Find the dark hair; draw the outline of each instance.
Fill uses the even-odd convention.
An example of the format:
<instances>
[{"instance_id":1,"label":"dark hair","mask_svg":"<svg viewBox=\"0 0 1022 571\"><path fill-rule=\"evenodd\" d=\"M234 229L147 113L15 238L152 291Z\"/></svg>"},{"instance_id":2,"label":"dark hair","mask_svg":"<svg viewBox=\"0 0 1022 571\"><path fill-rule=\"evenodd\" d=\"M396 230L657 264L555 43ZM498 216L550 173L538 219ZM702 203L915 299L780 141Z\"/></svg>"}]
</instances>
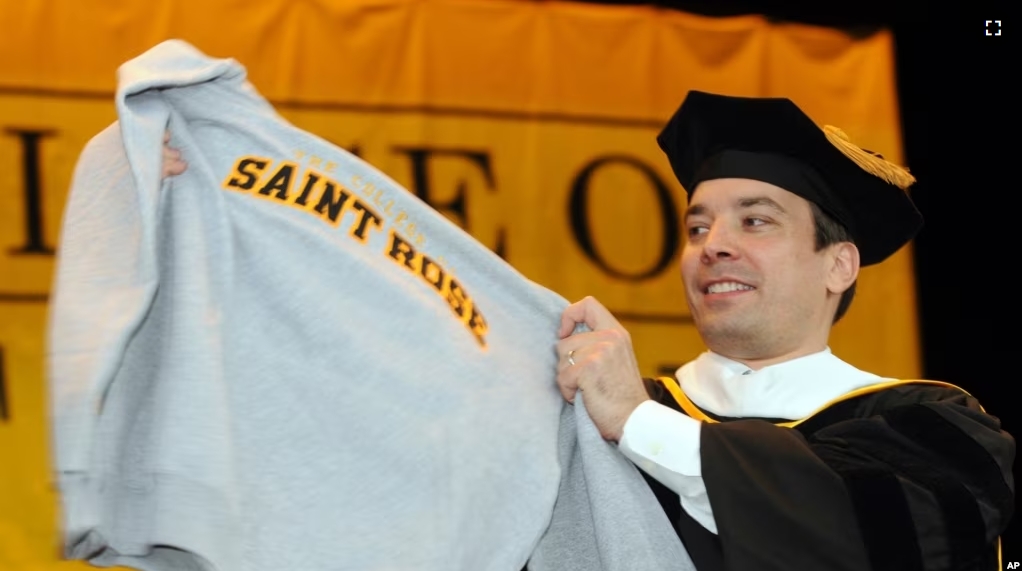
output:
<instances>
[{"instance_id":1,"label":"dark hair","mask_svg":"<svg viewBox=\"0 0 1022 571\"><path fill-rule=\"evenodd\" d=\"M815 228L815 250L819 251L831 245L842 242L849 242L854 244L854 240L849 232L845 227L823 211L814 203L810 202ZM857 280L841 295L832 324L836 324L845 314L851 304L855 294Z\"/></svg>"}]
</instances>

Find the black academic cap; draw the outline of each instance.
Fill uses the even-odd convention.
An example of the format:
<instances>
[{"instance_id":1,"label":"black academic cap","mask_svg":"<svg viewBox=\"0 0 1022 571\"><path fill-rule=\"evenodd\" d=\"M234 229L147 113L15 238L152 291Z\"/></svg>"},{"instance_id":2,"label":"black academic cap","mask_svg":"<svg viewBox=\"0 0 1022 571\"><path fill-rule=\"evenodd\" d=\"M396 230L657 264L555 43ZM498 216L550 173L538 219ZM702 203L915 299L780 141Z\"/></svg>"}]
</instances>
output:
<instances>
[{"instance_id":1,"label":"black academic cap","mask_svg":"<svg viewBox=\"0 0 1022 571\"><path fill-rule=\"evenodd\" d=\"M915 180L906 170L854 145L840 129L828 126L821 129L789 99L734 97L691 91L657 138L660 148L666 153L675 174L691 199L695 188L704 180L723 178L748 178L776 185L813 202L843 225L852 235L860 252L861 264L865 266L881 262L911 240L922 226L922 218L905 191Z\"/></svg>"}]
</instances>

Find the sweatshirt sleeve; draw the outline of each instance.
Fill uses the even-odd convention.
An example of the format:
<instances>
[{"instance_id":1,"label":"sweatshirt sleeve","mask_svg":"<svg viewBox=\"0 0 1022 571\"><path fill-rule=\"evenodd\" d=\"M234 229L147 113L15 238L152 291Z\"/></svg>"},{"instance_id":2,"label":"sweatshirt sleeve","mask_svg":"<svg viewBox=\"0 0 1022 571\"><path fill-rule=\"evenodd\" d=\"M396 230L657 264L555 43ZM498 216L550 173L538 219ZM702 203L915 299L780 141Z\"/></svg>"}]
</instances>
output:
<instances>
[{"instance_id":1,"label":"sweatshirt sleeve","mask_svg":"<svg viewBox=\"0 0 1022 571\"><path fill-rule=\"evenodd\" d=\"M154 229L146 227L154 221L144 219L140 205L141 198L125 154L119 126L116 122L92 139L82 151L75 169L61 230L47 332L47 372L54 466L63 504L63 526L69 544L86 533L97 522L98 475L90 473L90 463L96 443L96 427L108 386L117 371L126 344L146 313L155 292L157 279L149 236Z\"/></svg>"}]
</instances>

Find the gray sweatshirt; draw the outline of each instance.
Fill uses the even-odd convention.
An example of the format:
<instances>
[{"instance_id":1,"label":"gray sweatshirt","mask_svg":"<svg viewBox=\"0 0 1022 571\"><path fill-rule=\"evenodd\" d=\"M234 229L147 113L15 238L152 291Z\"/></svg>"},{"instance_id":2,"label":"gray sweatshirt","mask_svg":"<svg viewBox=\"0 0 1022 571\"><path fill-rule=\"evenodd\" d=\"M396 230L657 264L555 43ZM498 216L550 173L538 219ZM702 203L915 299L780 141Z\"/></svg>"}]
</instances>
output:
<instances>
[{"instance_id":1,"label":"gray sweatshirt","mask_svg":"<svg viewBox=\"0 0 1022 571\"><path fill-rule=\"evenodd\" d=\"M555 385L556 331L566 300L528 280L428 205L355 156L289 124L247 83L245 69L233 59L211 59L184 42L169 40L120 67L116 104L119 120L89 142L79 159L64 217L49 329L48 374L66 556L149 571L518 570L528 561L531 571L692 569L684 549L635 467L600 437L581 405L565 405ZM169 128L190 164L186 174L161 180L161 136Z\"/></svg>"}]
</instances>

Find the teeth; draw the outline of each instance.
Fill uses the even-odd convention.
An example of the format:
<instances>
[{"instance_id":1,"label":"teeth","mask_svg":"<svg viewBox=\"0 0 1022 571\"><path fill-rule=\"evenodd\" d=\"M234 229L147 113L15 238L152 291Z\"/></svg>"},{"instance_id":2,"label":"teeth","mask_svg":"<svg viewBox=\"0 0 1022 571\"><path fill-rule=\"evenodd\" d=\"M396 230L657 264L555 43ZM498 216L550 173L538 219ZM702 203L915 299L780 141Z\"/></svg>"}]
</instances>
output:
<instances>
[{"instance_id":1,"label":"teeth","mask_svg":"<svg viewBox=\"0 0 1022 571\"><path fill-rule=\"evenodd\" d=\"M751 286L735 282L722 282L713 284L707 288L707 293L713 294L716 293L722 293L751 290L756 289Z\"/></svg>"}]
</instances>

